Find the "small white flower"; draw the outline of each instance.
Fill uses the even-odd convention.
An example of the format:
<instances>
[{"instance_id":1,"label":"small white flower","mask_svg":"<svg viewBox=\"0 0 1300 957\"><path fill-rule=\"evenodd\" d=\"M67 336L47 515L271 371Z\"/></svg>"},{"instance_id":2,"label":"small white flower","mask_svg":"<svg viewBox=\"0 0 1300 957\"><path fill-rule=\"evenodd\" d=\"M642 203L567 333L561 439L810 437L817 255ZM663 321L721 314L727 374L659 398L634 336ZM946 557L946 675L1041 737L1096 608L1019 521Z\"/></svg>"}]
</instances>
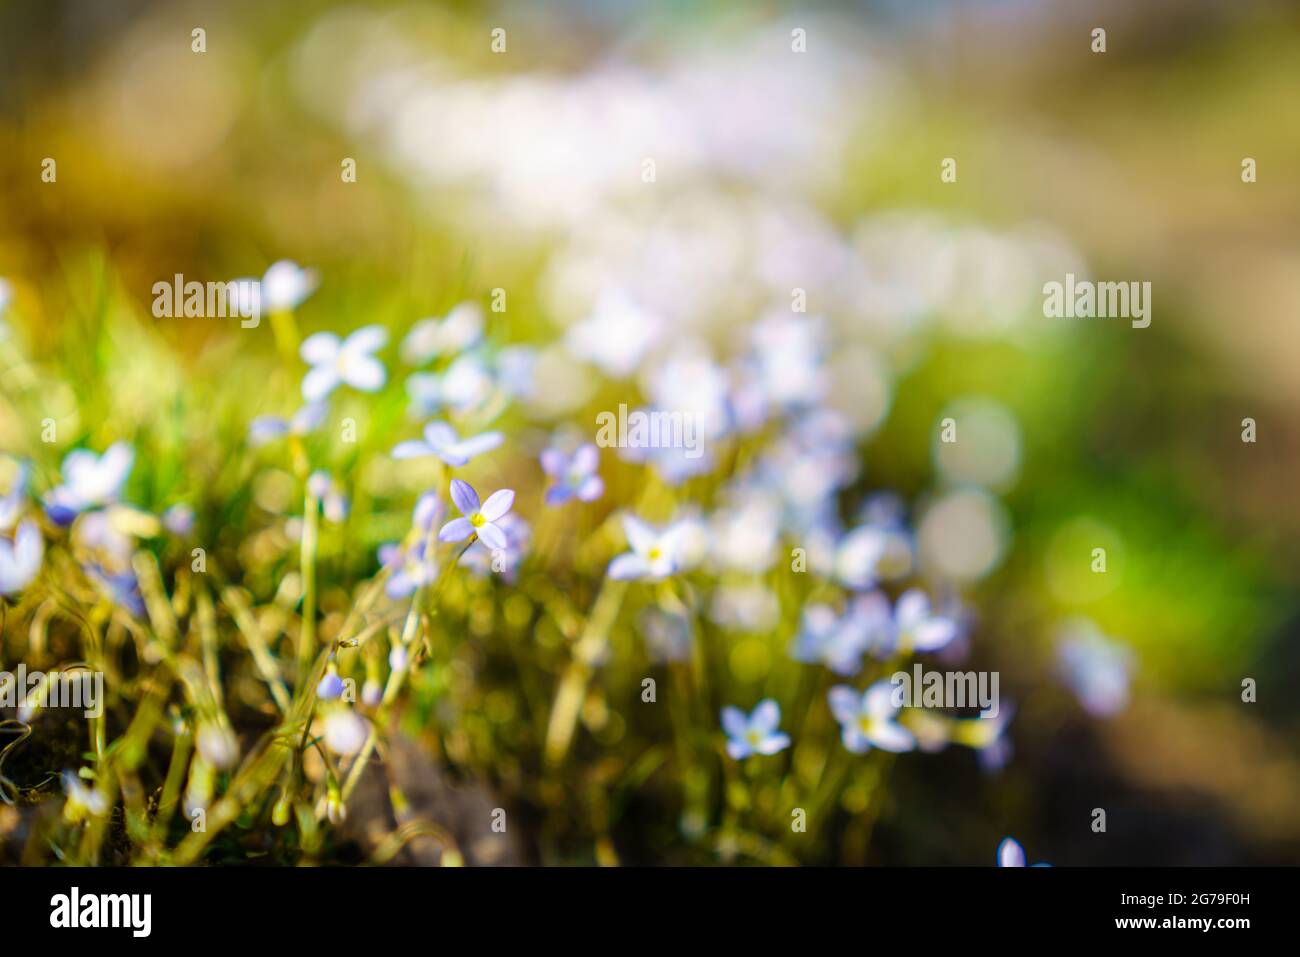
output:
<instances>
[{"instance_id":1,"label":"small white flower","mask_svg":"<svg viewBox=\"0 0 1300 957\"><path fill-rule=\"evenodd\" d=\"M653 409L669 413L678 412L694 421L696 447L691 451L697 455L701 450L700 445L719 439L730 430L732 416L728 405L730 377L699 344L687 343L679 346L645 377L645 384Z\"/></svg>"},{"instance_id":2,"label":"small white flower","mask_svg":"<svg viewBox=\"0 0 1300 957\"><path fill-rule=\"evenodd\" d=\"M820 320L790 316L777 312L768 315L753 328L752 335L758 376L768 402L778 406L808 406L818 401L827 389L827 378L821 366L822 350L822 331Z\"/></svg>"},{"instance_id":3,"label":"small white flower","mask_svg":"<svg viewBox=\"0 0 1300 957\"><path fill-rule=\"evenodd\" d=\"M405 459L432 455L437 457L447 464L456 467L464 466L475 457L499 446L503 440L502 433L495 431L489 431L463 440L449 424L442 422L431 422L424 428L424 439L402 442L391 451L394 459Z\"/></svg>"},{"instance_id":4,"label":"small white flower","mask_svg":"<svg viewBox=\"0 0 1300 957\"><path fill-rule=\"evenodd\" d=\"M494 384L491 372L481 358L471 353L455 359L443 373L414 373L407 379L406 388L412 402L413 415L422 416L430 415L445 407L464 413L481 407L492 395Z\"/></svg>"},{"instance_id":5,"label":"small white flower","mask_svg":"<svg viewBox=\"0 0 1300 957\"><path fill-rule=\"evenodd\" d=\"M442 377L440 389L443 402L456 411L463 412L478 408L491 396L494 383L491 373L486 364L477 355L463 355L453 361Z\"/></svg>"},{"instance_id":6,"label":"small white flower","mask_svg":"<svg viewBox=\"0 0 1300 957\"><path fill-rule=\"evenodd\" d=\"M597 303L593 315L571 326L566 334L565 343L572 356L592 362L609 375L618 378L625 378L635 371L646 352L659 336L662 325L662 318L645 310L622 291L615 290L604 293Z\"/></svg>"},{"instance_id":7,"label":"small white flower","mask_svg":"<svg viewBox=\"0 0 1300 957\"><path fill-rule=\"evenodd\" d=\"M484 323L482 308L475 303L465 302L453 307L443 319L429 318L423 319L414 324L402 342L401 353L403 361L410 365L419 366L437 356L456 353L476 343L482 335Z\"/></svg>"},{"instance_id":8,"label":"small white flower","mask_svg":"<svg viewBox=\"0 0 1300 957\"><path fill-rule=\"evenodd\" d=\"M302 268L290 260L281 260L271 265L267 270L261 282L261 297L263 306L270 312L293 310L315 290L318 281L316 271Z\"/></svg>"},{"instance_id":9,"label":"small white flower","mask_svg":"<svg viewBox=\"0 0 1300 957\"><path fill-rule=\"evenodd\" d=\"M949 617L932 613L929 598L920 589L910 589L901 596L896 604L894 613L897 650L904 652L914 651L927 652L939 650L954 640L958 632L957 622Z\"/></svg>"},{"instance_id":10,"label":"small white flower","mask_svg":"<svg viewBox=\"0 0 1300 957\"><path fill-rule=\"evenodd\" d=\"M739 760L754 754L765 755L776 754L790 745L790 737L779 731L780 717L779 705L772 699L765 699L756 706L751 714L747 716L740 709L729 706L722 709L721 715L723 728L728 737L727 752L734 759Z\"/></svg>"},{"instance_id":11,"label":"small white flower","mask_svg":"<svg viewBox=\"0 0 1300 957\"><path fill-rule=\"evenodd\" d=\"M386 370L382 363L371 354L387 343L387 329L378 325L370 325L357 330L342 341L336 334L325 332L317 333L304 340L300 348L300 356L313 368L303 377L302 393L306 401L313 402L323 399L342 383L364 392L376 392L386 383Z\"/></svg>"},{"instance_id":12,"label":"small white flower","mask_svg":"<svg viewBox=\"0 0 1300 957\"><path fill-rule=\"evenodd\" d=\"M450 491L451 498L463 516L446 523L439 532L439 540L443 542L460 542L475 534L489 549L505 549L509 543L505 530L496 523L510 511L514 500L514 491L507 489L500 490L492 494L481 506L477 493L469 484L458 479L452 479Z\"/></svg>"},{"instance_id":13,"label":"small white flower","mask_svg":"<svg viewBox=\"0 0 1300 957\"><path fill-rule=\"evenodd\" d=\"M45 501L54 521L65 526L79 513L87 509L102 506L116 500L134 463L134 451L130 444L117 441L101 455L85 449L74 450L65 457L62 466L63 483L49 492Z\"/></svg>"},{"instance_id":14,"label":"small white flower","mask_svg":"<svg viewBox=\"0 0 1300 957\"><path fill-rule=\"evenodd\" d=\"M661 531L655 529L630 514L623 518L624 530L632 550L614 558L607 569L607 575L615 580L636 579L661 579L674 573L678 567L678 554L682 531L681 526L675 524Z\"/></svg>"},{"instance_id":15,"label":"small white flower","mask_svg":"<svg viewBox=\"0 0 1300 957\"><path fill-rule=\"evenodd\" d=\"M877 527L868 525L857 528L843 537L836 549L834 560L835 577L846 587L861 590L872 588L879 579L879 566L886 557L889 541L887 534Z\"/></svg>"},{"instance_id":16,"label":"small white flower","mask_svg":"<svg viewBox=\"0 0 1300 957\"><path fill-rule=\"evenodd\" d=\"M802 625L792 652L794 659L805 662L821 662L837 674L849 676L860 670L862 657L869 652L885 650L892 642L893 621L888 599L881 593L876 592L856 597L843 615L839 615L828 605L815 602L804 607Z\"/></svg>"},{"instance_id":17,"label":"small white flower","mask_svg":"<svg viewBox=\"0 0 1300 957\"><path fill-rule=\"evenodd\" d=\"M323 423L328 411L327 403L322 401L306 404L296 412L291 419L286 420L278 416L259 416L250 422L249 431L249 442L254 446L260 446L287 435L305 435L319 428Z\"/></svg>"},{"instance_id":18,"label":"small white flower","mask_svg":"<svg viewBox=\"0 0 1300 957\"><path fill-rule=\"evenodd\" d=\"M843 744L852 753L864 753L873 746L890 752L904 752L912 749L915 743L912 734L897 723L898 708L893 703L893 689L889 681L878 681L860 695L849 686L839 685L829 689L828 700L832 714L841 725Z\"/></svg>"}]
</instances>

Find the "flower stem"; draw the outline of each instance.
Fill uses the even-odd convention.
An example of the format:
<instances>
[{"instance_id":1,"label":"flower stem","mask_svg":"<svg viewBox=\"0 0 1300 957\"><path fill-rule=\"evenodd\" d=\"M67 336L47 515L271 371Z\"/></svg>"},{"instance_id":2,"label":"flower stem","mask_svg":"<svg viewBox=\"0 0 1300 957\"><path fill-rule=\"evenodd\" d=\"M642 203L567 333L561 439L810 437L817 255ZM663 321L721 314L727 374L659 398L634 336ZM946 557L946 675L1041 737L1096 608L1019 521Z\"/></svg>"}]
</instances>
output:
<instances>
[{"instance_id":1,"label":"flower stem","mask_svg":"<svg viewBox=\"0 0 1300 957\"><path fill-rule=\"evenodd\" d=\"M379 706L370 727L367 739L350 768L341 792L341 798L345 805L356 786L365 767L377 743L378 728L401 689L411 666L411 657L408 653L408 660L402 668L393 670L390 674ZM418 626L421 609L428 586L424 583L415 590L400 639L403 647L409 648L414 640ZM451 570L458 564L460 558L476 539L472 537L440 570L434 596L440 595ZM430 529L430 547L435 532Z\"/></svg>"},{"instance_id":2,"label":"flower stem","mask_svg":"<svg viewBox=\"0 0 1300 957\"><path fill-rule=\"evenodd\" d=\"M301 542L301 556L300 563L303 585L302 615L299 635L298 658L298 690L307 679L316 648L316 560L319 514L319 501L309 490L306 494L304 520Z\"/></svg>"},{"instance_id":3,"label":"flower stem","mask_svg":"<svg viewBox=\"0 0 1300 957\"><path fill-rule=\"evenodd\" d=\"M573 658L560 683L552 709L545 744L545 757L548 764L556 766L563 762L570 746L587 687L594 673L594 669L606 647L610 631L617 617L627 590L627 582L605 577L582 635L574 647Z\"/></svg>"}]
</instances>

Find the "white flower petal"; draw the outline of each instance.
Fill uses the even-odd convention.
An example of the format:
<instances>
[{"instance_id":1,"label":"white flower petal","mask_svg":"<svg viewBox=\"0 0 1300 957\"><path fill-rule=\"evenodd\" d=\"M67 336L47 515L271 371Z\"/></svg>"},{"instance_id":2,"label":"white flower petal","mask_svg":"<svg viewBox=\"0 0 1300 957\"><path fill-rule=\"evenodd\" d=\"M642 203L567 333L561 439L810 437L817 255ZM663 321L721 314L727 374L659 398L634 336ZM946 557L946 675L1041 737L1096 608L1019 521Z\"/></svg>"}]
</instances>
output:
<instances>
[{"instance_id":1,"label":"white flower petal","mask_svg":"<svg viewBox=\"0 0 1300 957\"><path fill-rule=\"evenodd\" d=\"M1000 844L997 851L998 867L1025 867L1027 862L1024 850L1013 838L1007 837Z\"/></svg>"},{"instance_id":2,"label":"white flower petal","mask_svg":"<svg viewBox=\"0 0 1300 957\"><path fill-rule=\"evenodd\" d=\"M740 709L732 706L722 708L721 717L724 730L729 737L736 738L743 738L748 730L748 719Z\"/></svg>"},{"instance_id":3,"label":"white flower petal","mask_svg":"<svg viewBox=\"0 0 1300 957\"><path fill-rule=\"evenodd\" d=\"M633 515L628 514L623 517L623 527L629 544L636 553L643 555L651 551L657 543L658 537L656 531Z\"/></svg>"},{"instance_id":4,"label":"white flower petal","mask_svg":"<svg viewBox=\"0 0 1300 957\"><path fill-rule=\"evenodd\" d=\"M341 346L341 340L337 335L327 332L320 332L310 336L301 343L300 350L300 356L307 363L311 365L331 364L337 359Z\"/></svg>"},{"instance_id":5,"label":"white flower petal","mask_svg":"<svg viewBox=\"0 0 1300 957\"><path fill-rule=\"evenodd\" d=\"M490 522L477 527L478 538L490 549L495 550L507 548L509 543L504 531L498 526Z\"/></svg>"},{"instance_id":6,"label":"white flower petal","mask_svg":"<svg viewBox=\"0 0 1300 957\"><path fill-rule=\"evenodd\" d=\"M270 311L295 309L315 288L318 281L314 270L304 270L290 260L281 260L269 267L263 277L261 284L261 299Z\"/></svg>"},{"instance_id":7,"label":"white flower petal","mask_svg":"<svg viewBox=\"0 0 1300 957\"><path fill-rule=\"evenodd\" d=\"M332 392L339 384L339 378L335 369L331 366L317 366L310 370L304 377L302 384L302 393L305 400L309 402L314 402L324 398Z\"/></svg>"},{"instance_id":8,"label":"white flower petal","mask_svg":"<svg viewBox=\"0 0 1300 957\"><path fill-rule=\"evenodd\" d=\"M831 688L828 694L828 702L832 714L839 723L844 725L856 722L860 712L862 702L861 697L852 688L845 685L838 685Z\"/></svg>"},{"instance_id":9,"label":"white flower petal","mask_svg":"<svg viewBox=\"0 0 1300 957\"><path fill-rule=\"evenodd\" d=\"M461 517L447 522L441 529L438 537L441 542L459 542L468 539L475 531L473 524L466 518Z\"/></svg>"},{"instance_id":10,"label":"white flower petal","mask_svg":"<svg viewBox=\"0 0 1300 957\"><path fill-rule=\"evenodd\" d=\"M898 711L893 702L895 687L889 680L881 680L872 684L865 692L862 699L862 712L874 719L884 719L892 717Z\"/></svg>"},{"instance_id":11,"label":"white flower petal","mask_svg":"<svg viewBox=\"0 0 1300 957\"><path fill-rule=\"evenodd\" d=\"M919 624L929 616L929 599L922 590L913 588L907 591L900 597L895 607L895 619L900 630L911 628Z\"/></svg>"},{"instance_id":12,"label":"white flower petal","mask_svg":"<svg viewBox=\"0 0 1300 957\"><path fill-rule=\"evenodd\" d=\"M750 728L765 737L776 731L780 723L780 709L778 703L773 699L763 699L755 708L750 718Z\"/></svg>"},{"instance_id":13,"label":"white flower petal","mask_svg":"<svg viewBox=\"0 0 1300 957\"><path fill-rule=\"evenodd\" d=\"M409 440L398 444L391 452L391 456L395 459L409 459L434 454L434 450L425 442L421 440Z\"/></svg>"},{"instance_id":14,"label":"white flower petal","mask_svg":"<svg viewBox=\"0 0 1300 957\"><path fill-rule=\"evenodd\" d=\"M616 580L632 580L646 577L651 574L650 565L639 554L629 552L615 557L609 564L606 575L610 578Z\"/></svg>"},{"instance_id":15,"label":"white flower petal","mask_svg":"<svg viewBox=\"0 0 1300 957\"><path fill-rule=\"evenodd\" d=\"M911 750L915 743L912 734L896 723L889 721L877 721L872 723L868 736L872 743L883 750L894 752L903 752Z\"/></svg>"},{"instance_id":16,"label":"white flower petal","mask_svg":"<svg viewBox=\"0 0 1300 957\"><path fill-rule=\"evenodd\" d=\"M956 637L957 631L956 623L949 619L940 617L928 619L912 630L913 648L917 651L934 651L945 647Z\"/></svg>"},{"instance_id":17,"label":"white flower petal","mask_svg":"<svg viewBox=\"0 0 1300 957\"><path fill-rule=\"evenodd\" d=\"M344 352L358 355L371 353L383 347L388 342L388 330L382 325L372 324L356 330L348 336L342 347Z\"/></svg>"},{"instance_id":18,"label":"white flower petal","mask_svg":"<svg viewBox=\"0 0 1300 957\"><path fill-rule=\"evenodd\" d=\"M483 504L480 510L483 517L489 522L495 522L509 512L513 504L515 493L508 489L503 489L492 494Z\"/></svg>"},{"instance_id":19,"label":"white flower petal","mask_svg":"<svg viewBox=\"0 0 1300 957\"><path fill-rule=\"evenodd\" d=\"M340 374L343 381L357 390L365 392L375 392L382 388L386 381L386 369L379 360L369 355L345 351L341 363Z\"/></svg>"},{"instance_id":20,"label":"white flower petal","mask_svg":"<svg viewBox=\"0 0 1300 957\"><path fill-rule=\"evenodd\" d=\"M454 446L454 451L467 459L471 459L494 449L502 444L504 437L499 431L489 431L473 437L462 440Z\"/></svg>"}]
</instances>

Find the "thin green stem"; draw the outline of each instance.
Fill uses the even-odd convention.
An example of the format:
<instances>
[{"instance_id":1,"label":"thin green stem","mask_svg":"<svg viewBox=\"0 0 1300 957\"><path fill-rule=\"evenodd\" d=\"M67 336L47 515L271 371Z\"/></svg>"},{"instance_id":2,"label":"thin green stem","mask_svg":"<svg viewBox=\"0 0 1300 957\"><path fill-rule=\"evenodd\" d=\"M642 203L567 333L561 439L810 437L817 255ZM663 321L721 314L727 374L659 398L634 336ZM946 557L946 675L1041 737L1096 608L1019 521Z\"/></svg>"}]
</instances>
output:
<instances>
[{"instance_id":1,"label":"thin green stem","mask_svg":"<svg viewBox=\"0 0 1300 957\"><path fill-rule=\"evenodd\" d=\"M319 522L319 500L308 490L306 494L304 520L302 533L300 566L303 582L302 614L299 634L298 657L298 690L301 691L311 665L316 648L316 558Z\"/></svg>"},{"instance_id":2,"label":"thin green stem","mask_svg":"<svg viewBox=\"0 0 1300 957\"><path fill-rule=\"evenodd\" d=\"M545 757L548 764L555 767L562 763L570 747L586 690L607 645L610 632L617 617L627 590L628 582L606 578L603 582L584 630L573 650L573 658L560 683L553 705L545 743Z\"/></svg>"}]
</instances>

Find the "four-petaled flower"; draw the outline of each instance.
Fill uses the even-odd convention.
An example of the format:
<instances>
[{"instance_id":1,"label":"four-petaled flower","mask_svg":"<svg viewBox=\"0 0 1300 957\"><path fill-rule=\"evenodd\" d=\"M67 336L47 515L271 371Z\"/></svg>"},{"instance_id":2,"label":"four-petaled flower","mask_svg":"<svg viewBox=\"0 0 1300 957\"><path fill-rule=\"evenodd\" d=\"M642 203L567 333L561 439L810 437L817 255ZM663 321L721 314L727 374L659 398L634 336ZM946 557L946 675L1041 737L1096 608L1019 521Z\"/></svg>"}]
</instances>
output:
<instances>
[{"instance_id":1,"label":"four-petaled flower","mask_svg":"<svg viewBox=\"0 0 1300 957\"><path fill-rule=\"evenodd\" d=\"M425 492L417 501L412 514L412 531L416 537L408 547L393 543L383 544L378 551L381 564L391 572L384 589L391 598L398 599L408 596L420 586L432 582L435 576L435 569L432 551L429 547L429 531L444 517L445 505L435 492Z\"/></svg>"},{"instance_id":2,"label":"four-petaled flower","mask_svg":"<svg viewBox=\"0 0 1300 957\"><path fill-rule=\"evenodd\" d=\"M442 373L414 373L407 380L407 391L412 401L412 411L418 416L428 416L447 406L459 412L465 412L478 408L491 396L494 384L490 369L478 355L466 354L457 358Z\"/></svg>"},{"instance_id":3,"label":"four-petaled flower","mask_svg":"<svg viewBox=\"0 0 1300 957\"><path fill-rule=\"evenodd\" d=\"M306 401L313 402L323 399L342 383L364 392L376 392L386 383L386 371L382 363L371 354L386 344L388 334L384 326L370 325L357 330L342 341L338 335L327 332L316 333L304 340L300 348L300 354L303 360L312 366L302 381L302 393Z\"/></svg>"},{"instance_id":4,"label":"four-petaled flower","mask_svg":"<svg viewBox=\"0 0 1300 957\"><path fill-rule=\"evenodd\" d=\"M392 542L379 547L379 559L384 566L390 569L390 574L384 590L390 598L399 599L409 596L420 586L431 582L436 573L427 541L423 537L405 548Z\"/></svg>"},{"instance_id":5,"label":"four-petaled flower","mask_svg":"<svg viewBox=\"0 0 1300 957\"><path fill-rule=\"evenodd\" d=\"M580 446L570 457L558 448L548 448L541 455L540 461L544 472L556 482L546 492L547 505L558 506L573 497L585 502L593 501L603 494L604 483L596 471L599 464L599 455L595 445L588 443Z\"/></svg>"},{"instance_id":6,"label":"four-petaled flower","mask_svg":"<svg viewBox=\"0 0 1300 957\"><path fill-rule=\"evenodd\" d=\"M895 721L899 710L892 701L893 689L888 681L878 681L860 694L848 686L840 685L829 689L828 700L832 714L840 724L844 746L853 753L864 753L874 746L886 751L899 752L911 750L915 743L913 735Z\"/></svg>"},{"instance_id":7,"label":"four-petaled flower","mask_svg":"<svg viewBox=\"0 0 1300 957\"><path fill-rule=\"evenodd\" d=\"M304 435L317 429L323 422L327 412L327 404L322 401L305 404L288 420L278 416L266 415L257 417L250 422L248 436L250 444L254 446L261 446L287 435Z\"/></svg>"},{"instance_id":8,"label":"four-petaled flower","mask_svg":"<svg viewBox=\"0 0 1300 957\"><path fill-rule=\"evenodd\" d=\"M796 660L809 663L820 662L838 674L848 676L860 670L862 656L868 652L884 652L890 643L893 623L888 600L882 593L874 592L855 598L841 617L828 605L817 603L805 607L792 655Z\"/></svg>"},{"instance_id":9,"label":"four-petaled flower","mask_svg":"<svg viewBox=\"0 0 1300 957\"><path fill-rule=\"evenodd\" d=\"M453 478L450 489L451 498L464 517L451 520L442 527L439 533L439 540L445 542L460 542L476 534L485 545L493 549L505 549L509 543L506 532L495 523L510 511L514 500L514 492L508 488L493 493L481 506L477 493L467 482Z\"/></svg>"},{"instance_id":10,"label":"four-petaled flower","mask_svg":"<svg viewBox=\"0 0 1300 957\"><path fill-rule=\"evenodd\" d=\"M733 759L740 760L753 754L770 755L778 753L790 745L790 737L779 731L780 717L779 705L772 699L765 699L756 706L751 714L747 716L738 707L724 707L721 713L723 727L728 737L727 752Z\"/></svg>"},{"instance_id":11,"label":"four-petaled flower","mask_svg":"<svg viewBox=\"0 0 1300 957\"><path fill-rule=\"evenodd\" d=\"M424 428L424 439L404 441L394 448L391 454L395 459L406 459L431 455L436 456L447 464L456 467L463 466L476 456L496 448L503 440L501 433L494 431L485 432L473 437L462 439L451 426L443 422L431 422Z\"/></svg>"},{"instance_id":12,"label":"four-petaled flower","mask_svg":"<svg viewBox=\"0 0 1300 957\"><path fill-rule=\"evenodd\" d=\"M421 365L436 356L458 352L474 344L481 338L484 324L482 308L475 303L463 302L452 308L444 319L430 318L422 319L414 324L403 341L401 348L402 360L411 365Z\"/></svg>"},{"instance_id":13,"label":"four-petaled flower","mask_svg":"<svg viewBox=\"0 0 1300 957\"><path fill-rule=\"evenodd\" d=\"M19 523L12 541L5 537L0 537L0 595L11 595L25 588L35 577L40 569L43 553L43 540L39 529L34 521L27 519Z\"/></svg>"},{"instance_id":14,"label":"four-petaled flower","mask_svg":"<svg viewBox=\"0 0 1300 957\"><path fill-rule=\"evenodd\" d=\"M957 635L958 630L956 621L950 617L932 613L929 598L920 589L910 589L901 596L895 606L894 621L896 636L896 650L903 652L915 651L922 652L935 651L948 645Z\"/></svg>"},{"instance_id":15,"label":"four-petaled flower","mask_svg":"<svg viewBox=\"0 0 1300 957\"><path fill-rule=\"evenodd\" d=\"M633 551L614 557L607 570L608 577L618 580L635 579L660 579L672 574L677 570L681 526L675 524L661 531L655 529L630 514L623 518L624 531Z\"/></svg>"},{"instance_id":16,"label":"four-petaled flower","mask_svg":"<svg viewBox=\"0 0 1300 957\"><path fill-rule=\"evenodd\" d=\"M48 515L58 525L69 525L82 511L110 503L116 499L133 465L134 451L127 442L116 442L100 456L88 450L79 449L69 453L62 463L63 484L49 491L45 500Z\"/></svg>"}]
</instances>

